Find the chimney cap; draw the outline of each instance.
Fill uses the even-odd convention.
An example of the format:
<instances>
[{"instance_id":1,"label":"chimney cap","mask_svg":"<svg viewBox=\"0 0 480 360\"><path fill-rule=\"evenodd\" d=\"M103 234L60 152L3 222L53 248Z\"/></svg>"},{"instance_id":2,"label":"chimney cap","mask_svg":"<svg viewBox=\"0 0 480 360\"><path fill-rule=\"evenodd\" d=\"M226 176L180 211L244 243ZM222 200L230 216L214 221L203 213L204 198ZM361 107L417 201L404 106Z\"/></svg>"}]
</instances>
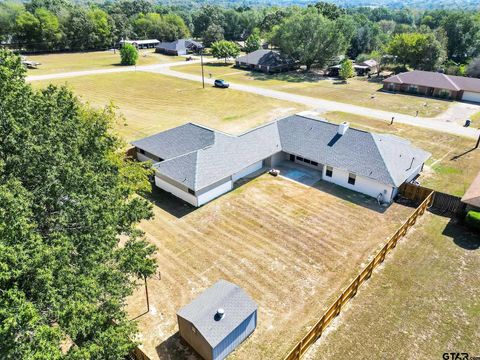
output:
<instances>
[{"instance_id":1,"label":"chimney cap","mask_svg":"<svg viewBox=\"0 0 480 360\"><path fill-rule=\"evenodd\" d=\"M225 315L225 310L222 308L218 308L215 315L215 320L218 321L222 319Z\"/></svg>"},{"instance_id":2,"label":"chimney cap","mask_svg":"<svg viewBox=\"0 0 480 360\"><path fill-rule=\"evenodd\" d=\"M338 125L337 133L340 135L344 135L349 127L350 123L345 121Z\"/></svg>"}]
</instances>

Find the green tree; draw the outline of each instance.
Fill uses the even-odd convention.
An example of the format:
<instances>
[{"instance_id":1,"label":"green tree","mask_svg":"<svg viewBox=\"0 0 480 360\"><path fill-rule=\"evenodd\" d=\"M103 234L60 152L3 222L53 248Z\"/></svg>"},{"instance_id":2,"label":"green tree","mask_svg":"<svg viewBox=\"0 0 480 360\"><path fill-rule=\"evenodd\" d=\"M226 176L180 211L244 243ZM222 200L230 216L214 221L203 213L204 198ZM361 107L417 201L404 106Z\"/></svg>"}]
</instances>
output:
<instances>
[{"instance_id":1,"label":"green tree","mask_svg":"<svg viewBox=\"0 0 480 360\"><path fill-rule=\"evenodd\" d=\"M210 46L215 42L216 42L220 41L224 39L224 29L219 25L215 24L211 24L206 30L203 35L203 42L205 46Z\"/></svg>"},{"instance_id":2,"label":"green tree","mask_svg":"<svg viewBox=\"0 0 480 360\"><path fill-rule=\"evenodd\" d=\"M211 45L211 51L213 56L216 58L221 59L219 58L224 58L226 64L228 58L233 58L237 57L240 53L240 49L239 49L238 45L233 42L224 40L219 41L215 42Z\"/></svg>"},{"instance_id":3,"label":"green tree","mask_svg":"<svg viewBox=\"0 0 480 360\"><path fill-rule=\"evenodd\" d=\"M346 80L355 76L355 70L353 66L353 62L351 60L347 59L345 59L341 64L341 66L339 70L339 74L342 79L344 79L344 81L348 81Z\"/></svg>"},{"instance_id":4,"label":"green tree","mask_svg":"<svg viewBox=\"0 0 480 360\"><path fill-rule=\"evenodd\" d=\"M346 14L346 10L332 3L321 1L309 6L316 8L319 14L320 14L329 19L334 20Z\"/></svg>"},{"instance_id":5,"label":"green tree","mask_svg":"<svg viewBox=\"0 0 480 360\"><path fill-rule=\"evenodd\" d=\"M136 63L138 59L138 52L137 48L133 45L128 43L123 45L120 51L121 61L121 65L136 65Z\"/></svg>"},{"instance_id":6,"label":"green tree","mask_svg":"<svg viewBox=\"0 0 480 360\"><path fill-rule=\"evenodd\" d=\"M397 63L402 64L404 67L409 66L415 69L433 70L445 60L445 47L435 38L434 34L405 33L396 35L387 45L385 51L390 55L394 56Z\"/></svg>"},{"instance_id":7,"label":"green tree","mask_svg":"<svg viewBox=\"0 0 480 360\"><path fill-rule=\"evenodd\" d=\"M116 116L111 109L94 110L82 104L67 88L50 86L42 90L34 90L25 81L25 71L18 56L0 49L0 110L1 116L0 169L0 319L0 347L3 359L120 359L134 347L135 323L128 320L124 307L126 297L132 294L139 273L151 274L153 249L146 246L136 229L138 221L152 217L150 203L135 193L147 191L150 186L147 176L152 172L145 165L126 160L122 153L123 143L109 131ZM128 239L126 246L119 246L120 234ZM62 351L61 346L66 344L72 345ZM139 250L140 255L131 249Z\"/></svg>"},{"instance_id":8,"label":"green tree","mask_svg":"<svg viewBox=\"0 0 480 360\"><path fill-rule=\"evenodd\" d=\"M261 41L260 36L258 31L255 31L246 39L245 44L245 49L244 49L246 53L249 53L259 49L261 45Z\"/></svg>"},{"instance_id":9,"label":"green tree","mask_svg":"<svg viewBox=\"0 0 480 360\"><path fill-rule=\"evenodd\" d=\"M16 18L15 35L15 41L19 43L23 46L28 49L34 49L38 46L41 39L39 35L40 31L40 22L32 13L28 12L23 12Z\"/></svg>"},{"instance_id":10,"label":"green tree","mask_svg":"<svg viewBox=\"0 0 480 360\"><path fill-rule=\"evenodd\" d=\"M0 2L0 41L8 41L10 37L15 33L16 19L24 10L23 4L11 1L7 1L5 2Z\"/></svg>"},{"instance_id":11,"label":"green tree","mask_svg":"<svg viewBox=\"0 0 480 360\"><path fill-rule=\"evenodd\" d=\"M335 21L327 19L323 16L318 14L316 10L309 9L308 11L295 14L288 18L280 25L275 30L275 34L272 39L278 44L282 52L305 65L308 71L313 64L317 64L322 67L326 65L337 56L345 54L350 42L354 28L351 20L346 17L339 18Z\"/></svg>"},{"instance_id":12,"label":"green tree","mask_svg":"<svg viewBox=\"0 0 480 360\"><path fill-rule=\"evenodd\" d=\"M480 21L475 18L473 14L462 12L456 12L450 14L443 20L442 25L446 32L448 38L447 51L449 58L455 61L463 63L468 59L480 53Z\"/></svg>"}]
</instances>

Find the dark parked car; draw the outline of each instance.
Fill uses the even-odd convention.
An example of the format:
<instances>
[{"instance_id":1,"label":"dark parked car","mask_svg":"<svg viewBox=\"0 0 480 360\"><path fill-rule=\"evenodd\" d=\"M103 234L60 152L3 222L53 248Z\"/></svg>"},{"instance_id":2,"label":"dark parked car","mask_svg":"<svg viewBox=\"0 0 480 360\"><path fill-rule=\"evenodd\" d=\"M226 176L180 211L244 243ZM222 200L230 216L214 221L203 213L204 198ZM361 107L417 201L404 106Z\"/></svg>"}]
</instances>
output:
<instances>
[{"instance_id":1,"label":"dark parked car","mask_svg":"<svg viewBox=\"0 0 480 360\"><path fill-rule=\"evenodd\" d=\"M220 88L227 88L229 87L229 83L223 80L219 79L218 79L214 81L214 86Z\"/></svg>"}]
</instances>

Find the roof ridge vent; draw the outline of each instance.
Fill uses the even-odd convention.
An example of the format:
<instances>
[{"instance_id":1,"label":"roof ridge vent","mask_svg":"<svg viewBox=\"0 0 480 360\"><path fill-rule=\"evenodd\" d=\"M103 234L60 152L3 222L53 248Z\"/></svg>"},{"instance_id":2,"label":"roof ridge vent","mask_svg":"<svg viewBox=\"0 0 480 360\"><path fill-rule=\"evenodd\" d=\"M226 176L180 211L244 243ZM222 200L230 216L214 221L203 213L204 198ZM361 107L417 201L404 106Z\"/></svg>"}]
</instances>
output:
<instances>
[{"instance_id":1,"label":"roof ridge vent","mask_svg":"<svg viewBox=\"0 0 480 360\"><path fill-rule=\"evenodd\" d=\"M342 135L344 135L348 129L350 124L349 122L341 122L343 123L339 124L337 131L337 134Z\"/></svg>"},{"instance_id":2,"label":"roof ridge vent","mask_svg":"<svg viewBox=\"0 0 480 360\"><path fill-rule=\"evenodd\" d=\"M216 321L219 321L224 318L225 314L225 310L222 308L218 308L216 312L215 317L214 317Z\"/></svg>"}]
</instances>

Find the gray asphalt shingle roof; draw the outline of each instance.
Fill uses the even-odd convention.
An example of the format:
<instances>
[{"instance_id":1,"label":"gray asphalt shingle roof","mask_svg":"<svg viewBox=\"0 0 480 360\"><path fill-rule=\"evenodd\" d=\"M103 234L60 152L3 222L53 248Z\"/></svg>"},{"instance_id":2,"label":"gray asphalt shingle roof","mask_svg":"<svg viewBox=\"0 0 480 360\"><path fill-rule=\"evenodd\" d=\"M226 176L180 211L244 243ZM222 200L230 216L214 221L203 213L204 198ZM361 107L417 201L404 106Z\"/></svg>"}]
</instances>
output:
<instances>
[{"instance_id":1,"label":"gray asphalt shingle roof","mask_svg":"<svg viewBox=\"0 0 480 360\"><path fill-rule=\"evenodd\" d=\"M177 313L179 317L183 318L192 323L210 345L214 348L228 335L235 329L249 316L257 309L257 305L243 289L236 285L225 280L221 280L195 298L192 302L180 309ZM216 320L215 316L219 308L223 308L225 312L224 318Z\"/></svg>"},{"instance_id":2,"label":"gray asphalt shingle roof","mask_svg":"<svg viewBox=\"0 0 480 360\"><path fill-rule=\"evenodd\" d=\"M409 141L392 135L382 135L350 128L341 136L337 134L338 125L327 121L315 119L294 115L259 127L238 136L232 136L191 124L185 125L150 137L148 143L150 149L142 148L145 138L132 144L166 160L154 165L156 171L196 191L229 177L255 163L281 151L304 157L322 164L338 168L397 187L407 179L419 165L429 158L430 154L411 145ZM160 156L170 152L172 157ZM187 130L174 131L185 126ZM165 146L173 149L164 149Z\"/></svg>"},{"instance_id":3,"label":"gray asphalt shingle roof","mask_svg":"<svg viewBox=\"0 0 480 360\"><path fill-rule=\"evenodd\" d=\"M173 51L179 51L188 49L192 47L195 48L201 48L202 46L201 44L193 40L189 39L179 39L172 42L163 42L159 43L156 47L162 49Z\"/></svg>"},{"instance_id":4,"label":"gray asphalt shingle roof","mask_svg":"<svg viewBox=\"0 0 480 360\"><path fill-rule=\"evenodd\" d=\"M382 81L386 83L407 84L451 90L456 91L465 91L480 92L480 79L447 75L442 73L425 71L415 70L414 71L406 72L394 75Z\"/></svg>"},{"instance_id":5,"label":"gray asphalt shingle roof","mask_svg":"<svg viewBox=\"0 0 480 360\"><path fill-rule=\"evenodd\" d=\"M293 60L281 54L277 51L261 49L254 51L243 56L238 57L235 61L253 65L274 66L287 65L295 63Z\"/></svg>"}]
</instances>

